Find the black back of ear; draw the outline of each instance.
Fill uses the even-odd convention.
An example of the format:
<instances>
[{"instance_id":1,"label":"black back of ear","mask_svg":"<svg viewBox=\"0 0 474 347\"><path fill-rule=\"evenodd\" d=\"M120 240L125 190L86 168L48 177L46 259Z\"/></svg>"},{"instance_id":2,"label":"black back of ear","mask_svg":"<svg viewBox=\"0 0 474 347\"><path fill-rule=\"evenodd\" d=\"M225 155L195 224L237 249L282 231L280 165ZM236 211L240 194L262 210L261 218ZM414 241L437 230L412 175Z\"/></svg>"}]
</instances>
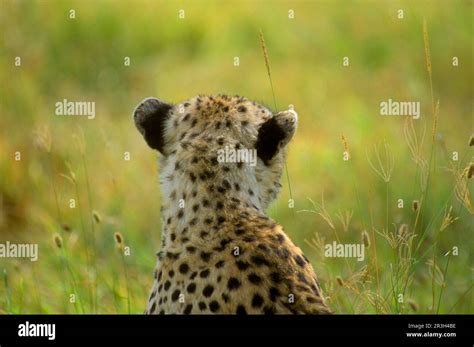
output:
<instances>
[{"instance_id":1,"label":"black back of ear","mask_svg":"<svg viewBox=\"0 0 474 347\"><path fill-rule=\"evenodd\" d=\"M259 130L258 138L256 144L257 155L267 166L270 160L277 154L280 145L285 139L287 135L283 128L280 125L275 117L268 120L262 124Z\"/></svg>"},{"instance_id":2,"label":"black back of ear","mask_svg":"<svg viewBox=\"0 0 474 347\"><path fill-rule=\"evenodd\" d=\"M164 136L164 132L166 121L170 116L169 112L173 106L154 98L147 98L140 103L136 108L133 114L136 127L143 136L145 140L150 147L159 151L163 154L163 150L165 145Z\"/></svg>"}]
</instances>

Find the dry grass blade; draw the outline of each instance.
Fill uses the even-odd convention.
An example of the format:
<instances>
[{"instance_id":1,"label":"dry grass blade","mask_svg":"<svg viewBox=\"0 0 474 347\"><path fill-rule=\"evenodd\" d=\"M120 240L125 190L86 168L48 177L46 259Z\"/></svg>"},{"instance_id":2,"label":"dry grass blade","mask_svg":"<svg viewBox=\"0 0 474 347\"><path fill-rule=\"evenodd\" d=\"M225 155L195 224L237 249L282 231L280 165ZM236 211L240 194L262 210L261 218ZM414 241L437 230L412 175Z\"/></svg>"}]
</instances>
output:
<instances>
[{"instance_id":1,"label":"dry grass blade","mask_svg":"<svg viewBox=\"0 0 474 347\"><path fill-rule=\"evenodd\" d=\"M396 249L403 245L411 249L411 243L413 239L417 236L413 231L409 231L407 224L403 224L398 228L394 224L395 230L394 232L390 232L384 229L381 231L374 229L376 233L383 237L387 241L391 248Z\"/></svg>"},{"instance_id":2,"label":"dry grass blade","mask_svg":"<svg viewBox=\"0 0 474 347\"><path fill-rule=\"evenodd\" d=\"M309 240L305 239L304 241L312 248L316 251L316 254L321 256L323 259L325 244L325 238L321 237L319 233L314 233L314 237Z\"/></svg>"},{"instance_id":3,"label":"dry grass blade","mask_svg":"<svg viewBox=\"0 0 474 347\"><path fill-rule=\"evenodd\" d=\"M277 108L276 103L276 99L274 91L273 82L272 78L270 65L269 61L269 57L264 37L263 32L264 31L260 30L260 42L262 49L264 57L266 68L270 83L271 87L274 104L275 109Z\"/></svg>"},{"instance_id":4,"label":"dry grass blade","mask_svg":"<svg viewBox=\"0 0 474 347\"><path fill-rule=\"evenodd\" d=\"M370 157L366 150L367 159L371 167L382 180L387 183L390 181L391 177L394 167L394 158L390 147L384 140L383 146L384 151L382 157L381 155L379 146L374 145L374 154L377 161L378 167L375 166L370 158Z\"/></svg>"},{"instance_id":5,"label":"dry grass blade","mask_svg":"<svg viewBox=\"0 0 474 347\"><path fill-rule=\"evenodd\" d=\"M328 212L327 211L324 204L324 193L322 193L322 199L321 204L315 203L312 199L308 198L308 200L312 203L314 210L301 210L296 212L308 212L315 213L321 216L332 229L335 230L334 222L333 222L332 218Z\"/></svg>"},{"instance_id":6,"label":"dry grass blade","mask_svg":"<svg viewBox=\"0 0 474 347\"><path fill-rule=\"evenodd\" d=\"M349 289L358 294L361 294L361 289L358 287L362 284L369 283L373 280L373 277L370 273L369 266L365 265L358 270L354 272L344 281L343 282L343 286L348 289Z\"/></svg>"},{"instance_id":7,"label":"dry grass blade","mask_svg":"<svg viewBox=\"0 0 474 347\"><path fill-rule=\"evenodd\" d=\"M424 17L423 24L423 34L425 53L426 65L428 73L431 75L432 73L431 57L430 52L429 41L429 37L427 27L426 19Z\"/></svg>"},{"instance_id":8,"label":"dry grass blade","mask_svg":"<svg viewBox=\"0 0 474 347\"><path fill-rule=\"evenodd\" d=\"M435 107L433 123L432 130L432 144L436 143L435 142L436 132L438 122L439 108L439 100L438 100Z\"/></svg>"},{"instance_id":9,"label":"dry grass blade","mask_svg":"<svg viewBox=\"0 0 474 347\"><path fill-rule=\"evenodd\" d=\"M405 139L412 155L413 160L418 163L423 160L422 155L422 148L426 131L426 127L423 127L423 131L420 142L418 139L418 136L415 129L413 117L406 117L403 130Z\"/></svg>"},{"instance_id":10,"label":"dry grass blade","mask_svg":"<svg viewBox=\"0 0 474 347\"><path fill-rule=\"evenodd\" d=\"M457 178L455 194L459 202L468 210L470 214L474 214L474 208L472 205L471 200L471 196L469 188L467 181L467 170L465 170L460 174L458 174Z\"/></svg>"},{"instance_id":11,"label":"dry grass blade","mask_svg":"<svg viewBox=\"0 0 474 347\"><path fill-rule=\"evenodd\" d=\"M386 301L380 294L372 292L373 291L367 291L366 296L367 299L372 306L377 308L377 311L383 314L389 313L391 312L391 308L390 307L386 302Z\"/></svg>"},{"instance_id":12,"label":"dry grass blade","mask_svg":"<svg viewBox=\"0 0 474 347\"><path fill-rule=\"evenodd\" d=\"M426 20L424 17L423 24L423 36L425 52L425 57L427 70L429 75L430 85L432 104L432 111L433 117L436 113L435 108L434 97L433 93L432 72L432 65L430 52L429 39L428 31L427 26Z\"/></svg>"},{"instance_id":13,"label":"dry grass blade","mask_svg":"<svg viewBox=\"0 0 474 347\"><path fill-rule=\"evenodd\" d=\"M341 138L343 145L345 154L346 152L347 154L348 160L351 157L350 154L347 141L344 134L341 134Z\"/></svg>"},{"instance_id":14,"label":"dry grass blade","mask_svg":"<svg viewBox=\"0 0 474 347\"><path fill-rule=\"evenodd\" d=\"M428 164L427 160L423 157L422 152L422 148L426 131L426 127L424 125L422 135L420 140L418 140L418 136L415 129L412 117L407 117L404 123L404 127L403 129L404 133L404 137L412 156L412 160L420 167L421 176L420 174L421 186L424 187L426 183L428 171Z\"/></svg>"},{"instance_id":15,"label":"dry grass blade","mask_svg":"<svg viewBox=\"0 0 474 347\"><path fill-rule=\"evenodd\" d=\"M349 228L352 217L354 212L351 210L347 210L343 212L339 211L336 214L336 216L340 221L342 225L344 232L347 232Z\"/></svg>"},{"instance_id":16,"label":"dry grass blade","mask_svg":"<svg viewBox=\"0 0 474 347\"><path fill-rule=\"evenodd\" d=\"M425 264L429 267L430 271L434 277L434 280L436 284L440 285L444 285L444 279L445 277L442 270L439 267L433 260L434 259L428 259Z\"/></svg>"},{"instance_id":17,"label":"dry grass blade","mask_svg":"<svg viewBox=\"0 0 474 347\"><path fill-rule=\"evenodd\" d=\"M49 129L47 126L43 126L34 131L34 145L41 150L45 151L46 153L50 153L51 149L52 141Z\"/></svg>"},{"instance_id":18,"label":"dry grass blade","mask_svg":"<svg viewBox=\"0 0 474 347\"><path fill-rule=\"evenodd\" d=\"M467 167L462 170L458 169L452 162L451 164L451 168L446 169L454 175L456 183L455 184L454 191L456 199L468 210L470 214L474 214L474 208L471 201L471 194L469 188L468 182L469 178L468 179L469 174L470 166Z\"/></svg>"},{"instance_id":19,"label":"dry grass blade","mask_svg":"<svg viewBox=\"0 0 474 347\"><path fill-rule=\"evenodd\" d=\"M401 240L397 233L386 231L388 230L382 229L382 231L378 231L378 230L374 228L375 232L381 236L387 241L391 248L396 249L400 243Z\"/></svg>"},{"instance_id":20,"label":"dry grass blade","mask_svg":"<svg viewBox=\"0 0 474 347\"><path fill-rule=\"evenodd\" d=\"M455 219L452 215L452 211L453 207L451 205L448 211L448 209L446 205L445 212L440 229L440 231L444 231L447 228L457 220L459 219L459 217L455 217Z\"/></svg>"},{"instance_id":21,"label":"dry grass blade","mask_svg":"<svg viewBox=\"0 0 474 347\"><path fill-rule=\"evenodd\" d=\"M69 162L67 162L65 163L69 171L69 173L67 174L59 174L59 176L60 176L67 179L72 185L75 185L76 183L76 177L75 173L72 168Z\"/></svg>"}]
</instances>

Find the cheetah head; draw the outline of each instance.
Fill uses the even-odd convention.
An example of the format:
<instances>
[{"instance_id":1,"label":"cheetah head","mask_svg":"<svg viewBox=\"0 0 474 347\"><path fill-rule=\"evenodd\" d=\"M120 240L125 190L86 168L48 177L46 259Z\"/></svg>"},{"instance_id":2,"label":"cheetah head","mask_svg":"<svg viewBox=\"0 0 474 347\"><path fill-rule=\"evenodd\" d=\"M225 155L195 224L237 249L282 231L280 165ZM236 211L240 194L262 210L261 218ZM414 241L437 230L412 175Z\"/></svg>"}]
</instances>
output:
<instances>
[{"instance_id":1,"label":"cheetah head","mask_svg":"<svg viewBox=\"0 0 474 347\"><path fill-rule=\"evenodd\" d=\"M287 145L295 133L297 122L297 113L291 110L275 113L263 106L242 97L234 96L218 95L216 96L198 96L178 104L170 104L155 98L148 98L139 103L133 114L135 124L149 146L160 153L160 176L164 193L172 194L172 185L179 185L185 191L191 191L193 186L201 184L209 189L222 188L221 193L238 190L239 195L245 195L258 208L265 209L276 196L281 186L279 182L283 171Z\"/></svg>"}]
</instances>

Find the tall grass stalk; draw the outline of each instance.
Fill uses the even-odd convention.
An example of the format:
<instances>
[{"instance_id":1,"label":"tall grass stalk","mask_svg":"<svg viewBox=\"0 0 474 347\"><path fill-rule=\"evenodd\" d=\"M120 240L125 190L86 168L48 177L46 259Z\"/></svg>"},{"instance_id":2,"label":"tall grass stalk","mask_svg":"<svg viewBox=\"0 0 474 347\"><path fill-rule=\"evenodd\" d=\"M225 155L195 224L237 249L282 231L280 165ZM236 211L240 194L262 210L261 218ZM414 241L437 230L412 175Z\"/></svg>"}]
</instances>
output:
<instances>
[{"instance_id":1,"label":"tall grass stalk","mask_svg":"<svg viewBox=\"0 0 474 347\"><path fill-rule=\"evenodd\" d=\"M359 191L356 178L356 173L355 166L352 162L352 156L350 152L347 140L344 134L341 134L341 138L345 152L347 153L349 161L351 162L350 166L351 168L351 176L354 189L356 197L357 205L360 217L361 222L363 226L363 229L366 229L366 222L363 217L362 207L361 202Z\"/></svg>"},{"instance_id":2,"label":"tall grass stalk","mask_svg":"<svg viewBox=\"0 0 474 347\"><path fill-rule=\"evenodd\" d=\"M64 309L63 307L64 312L68 312L68 310L67 299L70 294L70 287L69 289L66 281L67 273L67 268L62 254L60 254L59 258L59 262L61 270L61 281L63 292L64 298Z\"/></svg>"},{"instance_id":3,"label":"tall grass stalk","mask_svg":"<svg viewBox=\"0 0 474 347\"><path fill-rule=\"evenodd\" d=\"M443 296L444 288L447 284L446 279L447 272L451 256L451 253L449 253L447 257L447 260L446 265L444 270L443 275L438 301L436 313L439 314L440 307L442 296Z\"/></svg>"},{"instance_id":4,"label":"tall grass stalk","mask_svg":"<svg viewBox=\"0 0 474 347\"><path fill-rule=\"evenodd\" d=\"M128 314L132 313L131 312L131 296L130 298L131 292L130 287L129 278L125 256L122 251L121 256L122 265L123 269L126 283L127 295L127 306Z\"/></svg>"},{"instance_id":5,"label":"tall grass stalk","mask_svg":"<svg viewBox=\"0 0 474 347\"><path fill-rule=\"evenodd\" d=\"M86 259L87 265L86 270L87 284L89 301L91 312L93 308L92 306L93 300L93 292L89 276L89 269L92 268L92 262L90 253L89 248L89 240L87 234L83 217L82 205L80 195L79 188L77 183L76 176L74 172L68 164L69 174L62 174L61 176L67 179L73 185L75 193L77 204L81 229L81 233L83 238L83 242Z\"/></svg>"},{"instance_id":6,"label":"tall grass stalk","mask_svg":"<svg viewBox=\"0 0 474 347\"><path fill-rule=\"evenodd\" d=\"M431 312L434 312L435 308L435 304L436 288L435 282L436 280L436 273L435 275L436 267L436 258L434 254L432 259L431 274L431 293L432 297Z\"/></svg>"},{"instance_id":7,"label":"tall grass stalk","mask_svg":"<svg viewBox=\"0 0 474 347\"><path fill-rule=\"evenodd\" d=\"M377 246L375 234L375 230L374 226L373 219L372 211L370 209L371 228L371 232L373 248L375 263L376 276L377 288L377 294L379 297L381 292L380 289L380 281L379 270L377 254ZM378 312L378 306L375 306L376 310L377 314Z\"/></svg>"},{"instance_id":8,"label":"tall grass stalk","mask_svg":"<svg viewBox=\"0 0 474 347\"><path fill-rule=\"evenodd\" d=\"M112 286L112 290L114 302L114 306L117 314L120 312L119 297L119 296L117 292L117 286L118 280L117 275L114 271L113 279L111 280L113 281Z\"/></svg>"},{"instance_id":9,"label":"tall grass stalk","mask_svg":"<svg viewBox=\"0 0 474 347\"><path fill-rule=\"evenodd\" d=\"M68 297L71 292L73 292L81 309L81 313L85 313L80 297L77 290L76 279L69 260L69 256L65 245L62 238L59 234L56 234L53 239L54 243L56 247L59 251L60 255L61 264L63 268L63 272L67 272L67 274L70 280L69 285L69 293L67 289L67 285L65 280L66 276L62 276L63 288L65 292L65 296ZM74 306L77 314L78 311L76 303Z\"/></svg>"},{"instance_id":10,"label":"tall grass stalk","mask_svg":"<svg viewBox=\"0 0 474 347\"><path fill-rule=\"evenodd\" d=\"M88 281L91 282L91 308L92 312L96 312L97 278L98 271L97 270L97 262L96 237L94 221L94 213L92 201L92 197L89 179L88 169L86 161L85 152L86 144L83 130L79 126L78 134L74 135L80 153L85 179L88 202L89 208L88 212L90 224L91 232L91 239L90 244L92 255L91 259L90 266L94 273L87 272L88 277Z\"/></svg>"},{"instance_id":11,"label":"tall grass stalk","mask_svg":"<svg viewBox=\"0 0 474 347\"><path fill-rule=\"evenodd\" d=\"M12 313L12 302L11 289L9 284L8 273L6 269L4 269L3 272L3 279L6 295L7 306L6 309L7 313Z\"/></svg>"},{"instance_id":12,"label":"tall grass stalk","mask_svg":"<svg viewBox=\"0 0 474 347\"><path fill-rule=\"evenodd\" d=\"M298 213L303 212L309 212L317 214L326 222L333 231L337 242L339 245L341 242L337 229L331 216L325 207L324 198L324 192L322 192L321 197L321 204L315 203L312 199L308 198L308 200L313 204L313 210L301 210L297 211ZM344 256L344 261L348 271L351 278L354 277L354 271L351 266L347 258ZM360 295L360 292L354 287L350 288ZM353 305L351 302L351 308L355 313Z\"/></svg>"},{"instance_id":13,"label":"tall grass stalk","mask_svg":"<svg viewBox=\"0 0 474 347\"><path fill-rule=\"evenodd\" d=\"M65 266L70 277L71 281L70 285L75 295L81 311L83 313L85 313L84 307L82 301L82 300L78 292L77 287L75 276L70 263L68 254L67 250L63 247L62 253L62 257L64 260ZM74 305L77 313L78 310L76 305Z\"/></svg>"},{"instance_id":14,"label":"tall grass stalk","mask_svg":"<svg viewBox=\"0 0 474 347\"><path fill-rule=\"evenodd\" d=\"M58 225L61 226L62 222L62 218L59 205L59 201L58 194L54 177L54 162L52 152L52 139L50 131L48 127L44 126L34 131L34 143L41 151L45 152L48 158L47 159L50 179L54 197Z\"/></svg>"},{"instance_id":15,"label":"tall grass stalk","mask_svg":"<svg viewBox=\"0 0 474 347\"><path fill-rule=\"evenodd\" d=\"M435 136L438 123L439 105L439 100L436 105L434 97L432 75L432 67L430 50L429 45L429 38L426 20L425 18L423 21L423 38L427 73L428 73L430 91L432 115L432 123L431 140L429 158L426 167L426 178L423 183L420 200L420 205L416 213L415 220L413 226L413 230L416 231L421 220L428 201L431 176L434 158ZM424 228L421 232L413 254L415 258L417 258L419 250L427 236L427 232L428 228ZM406 282L404 288L409 284ZM422 171L425 167L421 167ZM414 266L411 271L414 271ZM408 282L408 276L406 280ZM434 309L433 305L432 309Z\"/></svg>"},{"instance_id":16,"label":"tall grass stalk","mask_svg":"<svg viewBox=\"0 0 474 347\"><path fill-rule=\"evenodd\" d=\"M428 195L434 154L435 137L438 121L439 106L439 102L435 105L433 88L432 75L432 70L431 57L429 45L429 38L427 26L425 18L423 24L423 36L425 53L426 65L429 78L430 94L431 98L432 116L432 123L433 121L432 130L431 143L428 163L427 170L428 170L426 179L424 187L422 189L422 193L420 201L420 207L418 211L416 216L414 225L413 230L417 231L416 230L424 208L428 199ZM425 231L424 229L420 235L420 241L416 247L416 251L418 250L424 240L424 235Z\"/></svg>"},{"instance_id":17,"label":"tall grass stalk","mask_svg":"<svg viewBox=\"0 0 474 347\"><path fill-rule=\"evenodd\" d=\"M463 301L465 297L474 287L474 283L472 283L468 289L462 294L456 302L446 313L447 314L451 314L456 307ZM472 306L472 297L470 301L471 303Z\"/></svg>"},{"instance_id":18,"label":"tall grass stalk","mask_svg":"<svg viewBox=\"0 0 474 347\"><path fill-rule=\"evenodd\" d=\"M97 264L96 235L94 223L93 209L91 191L90 187L88 171L84 153L81 154L82 159L83 167L85 174L85 178L88 198L89 206L89 214L91 227L92 243L92 256L93 260L92 262L94 271L92 280L93 284L92 285L93 289L92 294L92 312L96 312L97 308L97 274L98 276Z\"/></svg>"},{"instance_id":19,"label":"tall grass stalk","mask_svg":"<svg viewBox=\"0 0 474 347\"><path fill-rule=\"evenodd\" d=\"M342 133L341 138L343 143L344 149L348 154L349 158L351 162L350 166L351 170L351 176L352 182L356 196L357 208L359 212L359 217L362 224L364 230L368 229L367 228L367 224L363 216L362 206L360 196L359 189L356 178L356 170L355 166L352 162L352 157L350 153L348 144L345 136ZM376 240L373 227L373 222L372 220L371 235L371 240L374 257L372 260L375 268L375 273L377 286L377 290L376 295L379 296L380 294L379 264L378 265L377 251L377 247ZM374 307L377 313L379 312L379 308L377 304L377 300L374 301L370 300L369 301Z\"/></svg>"},{"instance_id":20,"label":"tall grass stalk","mask_svg":"<svg viewBox=\"0 0 474 347\"><path fill-rule=\"evenodd\" d=\"M124 240L122 234L118 232L117 231L114 235L114 239L120 256L121 262L122 267L126 284L127 296L127 307L129 315L131 312L131 302L130 295L131 293L129 283L129 279L126 261L125 258L124 250L125 246Z\"/></svg>"},{"instance_id":21,"label":"tall grass stalk","mask_svg":"<svg viewBox=\"0 0 474 347\"><path fill-rule=\"evenodd\" d=\"M36 301L36 303L38 307L38 311L39 313L43 313L43 307L41 297L42 299L42 295L39 294L38 286L36 285L34 286L33 287L34 294ZM32 275L34 283L38 283L38 278L36 272L36 265L32 265Z\"/></svg>"},{"instance_id":22,"label":"tall grass stalk","mask_svg":"<svg viewBox=\"0 0 474 347\"><path fill-rule=\"evenodd\" d=\"M49 162L49 166L51 182L53 190L56 208L58 223L59 227L62 223L62 218L60 210L59 203L58 195L55 183L54 176L53 160L51 152L48 153Z\"/></svg>"},{"instance_id":23,"label":"tall grass stalk","mask_svg":"<svg viewBox=\"0 0 474 347\"><path fill-rule=\"evenodd\" d=\"M277 109L276 99L275 95L273 83L270 66L269 57L263 33L263 32L260 28L260 39L261 47L263 52L267 73L269 79L273 100L275 112ZM285 162L285 171L287 179L287 182L289 190L290 199L293 200L293 196L291 186L291 182L290 178L286 161Z\"/></svg>"}]
</instances>

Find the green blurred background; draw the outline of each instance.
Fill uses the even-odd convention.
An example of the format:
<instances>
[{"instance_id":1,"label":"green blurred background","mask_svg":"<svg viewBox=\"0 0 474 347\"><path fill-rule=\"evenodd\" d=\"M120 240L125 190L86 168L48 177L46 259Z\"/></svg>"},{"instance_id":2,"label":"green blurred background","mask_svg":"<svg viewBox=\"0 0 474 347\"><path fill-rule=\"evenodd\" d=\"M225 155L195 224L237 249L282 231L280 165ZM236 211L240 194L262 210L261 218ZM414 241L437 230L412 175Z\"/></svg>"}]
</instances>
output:
<instances>
[{"instance_id":1,"label":"green blurred background","mask_svg":"<svg viewBox=\"0 0 474 347\"><path fill-rule=\"evenodd\" d=\"M269 211L312 261L333 310L343 313L472 313L473 227L472 208L469 204L472 186L463 171L474 155L468 141L473 132L472 103L472 1L300 1L24 1L0 0L1 45L0 50L0 241L39 243L39 260L0 259L0 313L143 312L146 302L160 237L160 201L155 154L147 148L131 121L131 111L143 97L154 96L175 103L200 94L237 94L273 106L272 94L259 39L259 29L263 32L269 54L277 107L284 110L292 103L299 114L299 129L289 149L288 168L295 208L288 208L290 193L286 175L282 179L282 193ZM419 179L423 170L414 162L404 134L405 118L379 116L379 103L388 99L421 102L421 119L413 122L419 142L425 128L426 134L420 152L430 168L426 193ZM364 229L372 241L364 261L324 258L318 245L324 242L360 243ZM55 103L63 100L96 102L96 118L55 116ZM389 246L386 237L397 234L404 222L415 236L406 274L400 249ZM374 145L383 150L385 142L393 156L394 168L389 183L384 182L370 166L367 156L376 164ZM429 74L426 65L422 23L425 18L429 37L434 101L439 100L439 113L432 147L433 116ZM118 252L114 236L119 231L131 255ZM325 209L334 229L317 213L323 192ZM337 216L353 215L346 228ZM423 201L421 210L412 211L412 200ZM443 256L454 247L460 248L457 256ZM456 198L459 187L464 188L464 202ZM57 248L52 238L62 237L62 249ZM345 148L350 152L350 161L342 160ZM69 199L76 199L79 206L69 208ZM21 161L13 160L16 151L21 152ZM459 161L452 160L453 151L459 152ZM349 57L350 66L343 66L343 57ZM398 199L404 199L404 208L397 208ZM71 293L76 293L76 303L69 302ZM21 66L15 66L15 57L21 57ZM124 57L130 57L130 66L124 66ZM458 57L459 66L453 66L452 57ZM124 152L130 152L130 161L124 160ZM75 10L75 19L69 18L71 8ZM179 10L184 10L185 18L179 19ZM240 65L234 66L234 57L239 57ZM403 8L403 20L397 17Z\"/></svg>"}]
</instances>

